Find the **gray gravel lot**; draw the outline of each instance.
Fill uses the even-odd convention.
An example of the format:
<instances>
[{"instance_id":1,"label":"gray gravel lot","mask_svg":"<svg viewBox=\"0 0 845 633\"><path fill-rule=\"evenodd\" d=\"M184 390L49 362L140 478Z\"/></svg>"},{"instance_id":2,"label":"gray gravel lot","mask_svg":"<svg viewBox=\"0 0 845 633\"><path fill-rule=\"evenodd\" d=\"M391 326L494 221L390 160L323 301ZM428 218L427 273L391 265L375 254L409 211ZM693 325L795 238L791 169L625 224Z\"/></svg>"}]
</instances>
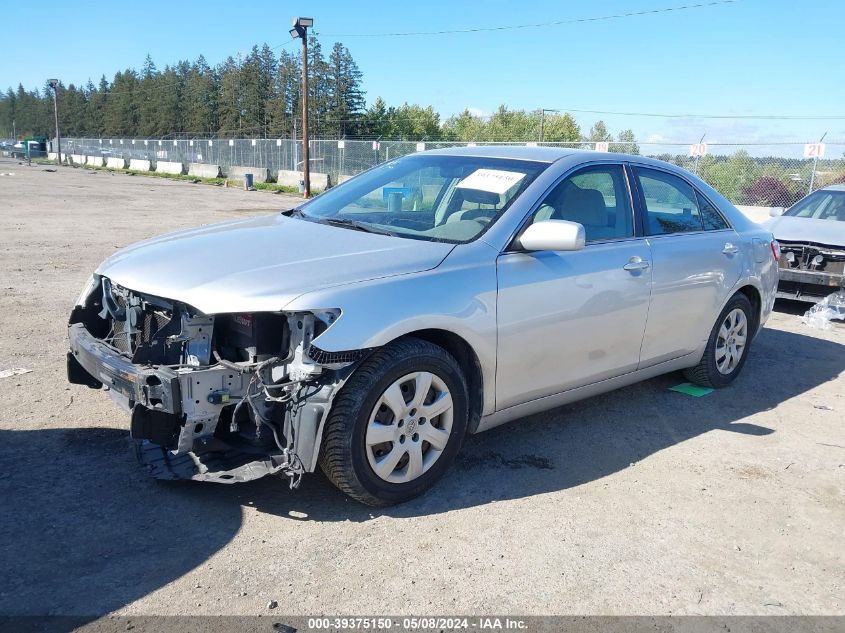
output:
<instances>
[{"instance_id":1,"label":"gray gravel lot","mask_svg":"<svg viewBox=\"0 0 845 633\"><path fill-rule=\"evenodd\" d=\"M66 168L55 171L1 159L0 196L0 370L19 366L33 371L0 382L0 614L267 614L268 601L279 601L274 613L427 614L458 613L567 614L845 614L845 494L845 376L845 327L824 333L799 324L796 305L781 306L755 342L743 374L731 387L699 399L666 390L683 379L671 374L471 437L447 477L425 497L396 508L375 511L348 500L319 473L307 477L297 492L275 477L234 486L150 480L136 464L129 442L127 416L102 392L67 384L65 376L66 320L73 301L95 265L119 247L162 232L295 205L293 197Z\"/></svg>"}]
</instances>

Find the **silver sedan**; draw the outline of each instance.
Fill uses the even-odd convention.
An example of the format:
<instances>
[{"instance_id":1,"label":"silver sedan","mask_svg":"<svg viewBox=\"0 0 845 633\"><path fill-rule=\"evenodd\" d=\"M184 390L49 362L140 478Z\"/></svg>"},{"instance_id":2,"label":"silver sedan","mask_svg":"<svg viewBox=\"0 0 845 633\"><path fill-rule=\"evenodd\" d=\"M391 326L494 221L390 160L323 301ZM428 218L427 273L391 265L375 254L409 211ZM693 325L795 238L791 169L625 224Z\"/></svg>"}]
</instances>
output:
<instances>
[{"instance_id":1,"label":"silver sedan","mask_svg":"<svg viewBox=\"0 0 845 633\"><path fill-rule=\"evenodd\" d=\"M470 147L413 154L378 166L292 210L269 216L198 228L149 240L119 251L99 267L80 296L69 321L68 377L74 383L106 388L129 411L139 459L154 476L231 483L280 472L294 485L319 466L342 491L367 504L386 505L414 498L436 483L453 461L465 435L670 371L683 370L694 383L722 388L735 379L747 359L752 341L771 312L776 290L778 248L770 232L748 220L710 186L675 166L637 156L530 147Z\"/></svg>"}]
</instances>

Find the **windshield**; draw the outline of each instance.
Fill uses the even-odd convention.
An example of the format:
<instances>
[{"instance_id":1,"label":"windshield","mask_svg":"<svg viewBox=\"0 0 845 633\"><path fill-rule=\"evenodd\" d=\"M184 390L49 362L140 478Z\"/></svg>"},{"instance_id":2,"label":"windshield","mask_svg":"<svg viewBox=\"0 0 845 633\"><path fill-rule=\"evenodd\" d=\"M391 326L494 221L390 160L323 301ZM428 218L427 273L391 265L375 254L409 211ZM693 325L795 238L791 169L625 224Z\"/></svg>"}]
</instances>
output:
<instances>
[{"instance_id":1,"label":"windshield","mask_svg":"<svg viewBox=\"0 0 845 633\"><path fill-rule=\"evenodd\" d=\"M325 192L303 207L300 212L304 218L345 227L423 240L462 243L475 239L497 220L513 201L548 164L538 162L465 156L411 155L384 164L346 183Z\"/></svg>"},{"instance_id":2,"label":"windshield","mask_svg":"<svg viewBox=\"0 0 845 633\"><path fill-rule=\"evenodd\" d=\"M840 221L845 221L845 191L819 190L800 201L783 214L787 216L807 218Z\"/></svg>"}]
</instances>

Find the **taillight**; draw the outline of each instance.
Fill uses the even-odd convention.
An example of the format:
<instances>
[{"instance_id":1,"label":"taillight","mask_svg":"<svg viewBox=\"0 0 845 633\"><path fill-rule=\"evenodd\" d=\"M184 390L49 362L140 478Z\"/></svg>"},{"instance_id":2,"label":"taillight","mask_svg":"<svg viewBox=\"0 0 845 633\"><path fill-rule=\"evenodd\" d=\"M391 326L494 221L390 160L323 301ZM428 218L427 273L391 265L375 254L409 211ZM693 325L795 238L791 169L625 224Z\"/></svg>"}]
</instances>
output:
<instances>
[{"instance_id":1,"label":"taillight","mask_svg":"<svg viewBox=\"0 0 845 633\"><path fill-rule=\"evenodd\" d=\"M780 248L779 243L775 240L771 240L770 244L772 252L775 262L778 262L780 253Z\"/></svg>"}]
</instances>

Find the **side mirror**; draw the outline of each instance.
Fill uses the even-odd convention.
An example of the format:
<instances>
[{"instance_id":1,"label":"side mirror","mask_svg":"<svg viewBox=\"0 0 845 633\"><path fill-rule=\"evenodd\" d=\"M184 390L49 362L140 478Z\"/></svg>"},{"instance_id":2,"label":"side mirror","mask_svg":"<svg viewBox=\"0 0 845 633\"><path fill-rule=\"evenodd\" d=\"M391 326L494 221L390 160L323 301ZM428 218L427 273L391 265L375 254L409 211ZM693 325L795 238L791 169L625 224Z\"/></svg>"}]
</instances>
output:
<instances>
[{"instance_id":1,"label":"side mirror","mask_svg":"<svg viewBox=\"0 0 845 633\"><path fill-rule=\"evenodd\" d=\"M580 223L562 220L545 220L529 225L519 237L517 243L520 248L527 251L574 251L583 249L585 245L585 229Z\"/></svg>"},{"instance_id":2,"label":"side mirror","mask_svg":"<svg viewBox=\"0 0 845 633\"><path fill-rule=\"evenodd\" d=\"M781 216L784 212L785 209L782 207L772 207L769 212L770 217L777 217Z\"/></svg>"}]
</instances>

